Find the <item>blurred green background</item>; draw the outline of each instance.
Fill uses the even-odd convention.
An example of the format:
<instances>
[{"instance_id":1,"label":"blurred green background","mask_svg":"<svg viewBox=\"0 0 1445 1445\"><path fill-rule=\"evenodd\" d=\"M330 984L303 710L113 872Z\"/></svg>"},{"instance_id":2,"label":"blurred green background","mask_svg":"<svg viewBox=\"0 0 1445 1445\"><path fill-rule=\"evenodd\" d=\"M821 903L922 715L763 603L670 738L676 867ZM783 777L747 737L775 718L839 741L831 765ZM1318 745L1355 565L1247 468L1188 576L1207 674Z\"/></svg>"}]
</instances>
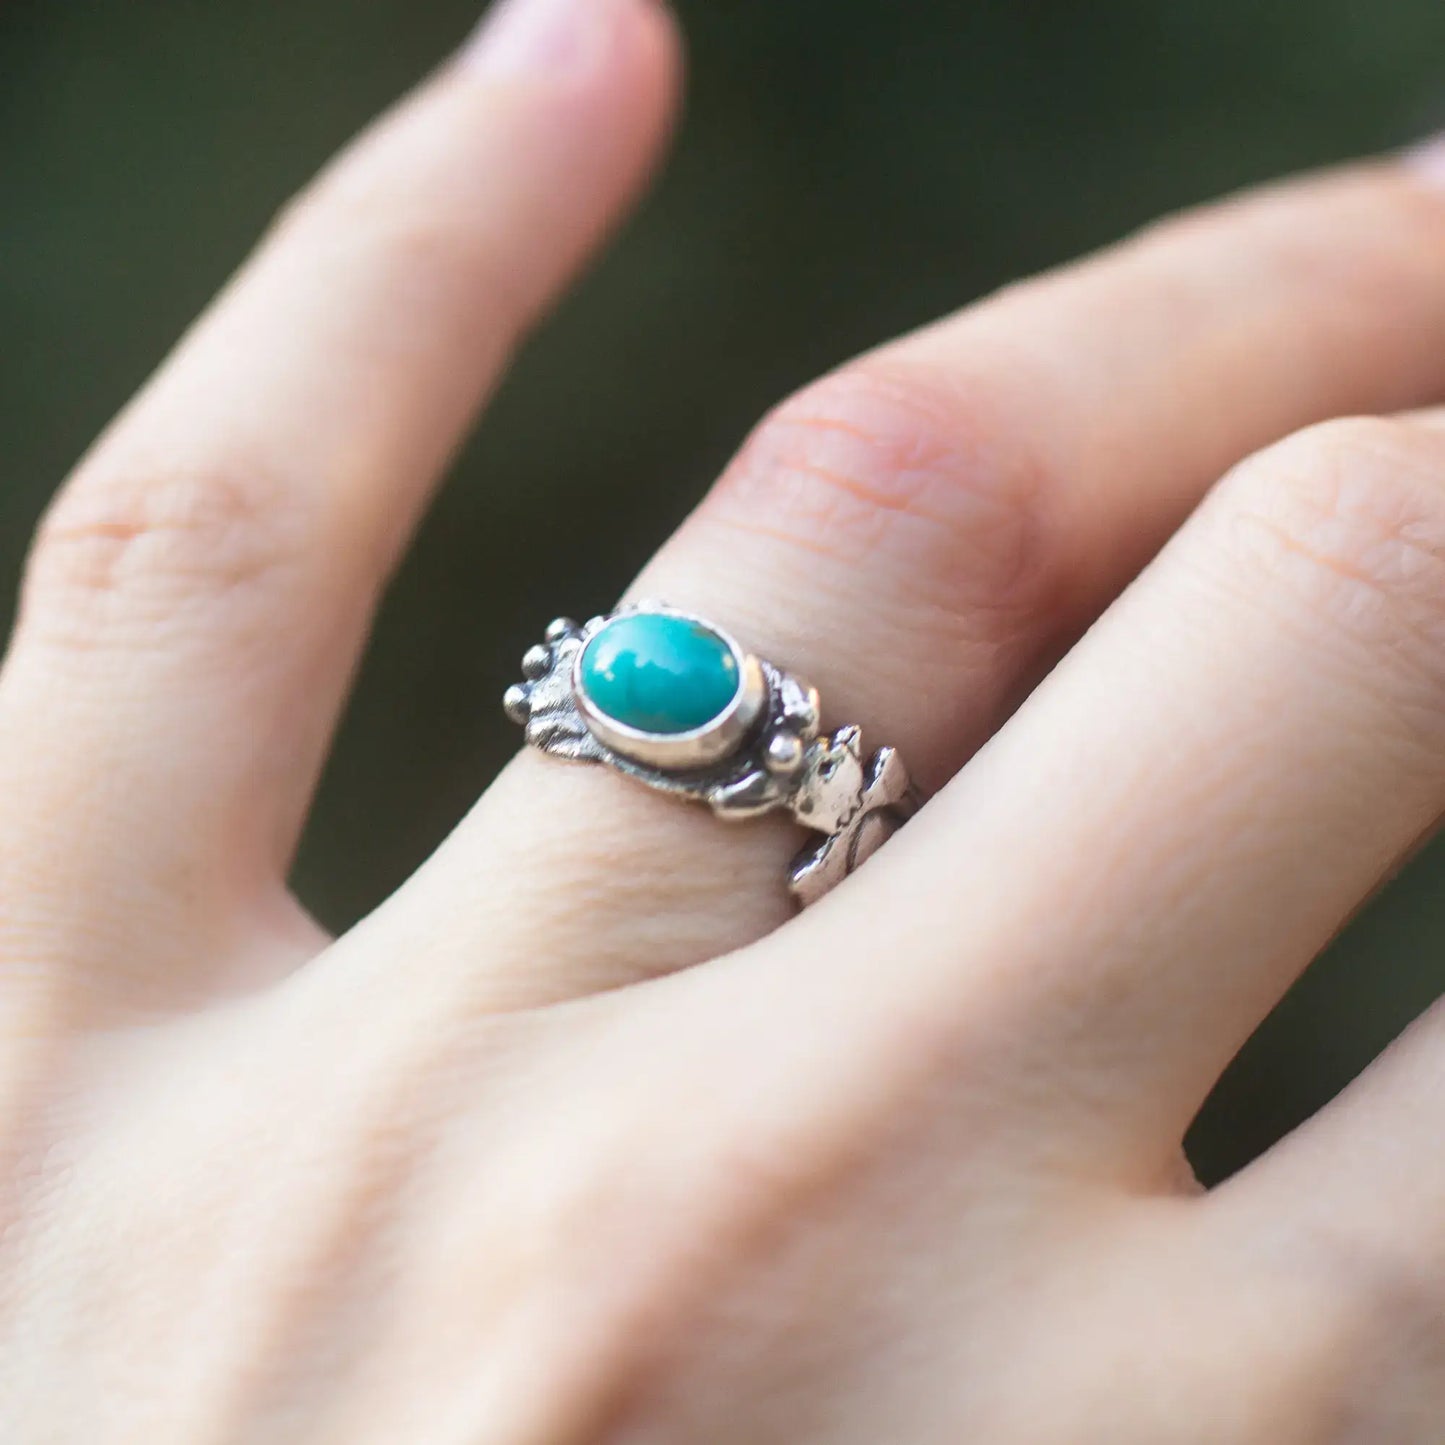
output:
<instances>
[{"instance_id":1,"label":"blurred green background","mask_svg":"<svg viewBox=\"0 0 1445 1445\"><path fill-rule=\"evenodd\" d=\"M1002 282L1113 238L1157 213L1282 171L1403 142L1445 123L1445 7L1437 0L1123 0L905 4L895 0L680 0L692 55L691 103L672 169L610 256L524 355L420 539L386 607L303 852L297 884L325 920L343 926L403 879L454 823L516 741L496 705L537 625L559 609L584 614L605 603L690 505L758 414L790 389L858 349L965 302ZM279 203L348 133L455 45L477 16L472 0L106 0L0 0L0 572L13 579L37 513L70 463L232 268ZM1309 975L1234 1067L1194 1132L1193 1154L1208 1178L1233 1168L1324 1101L1436 995L1445 976L1445 849L1417 862ZM552 545L539 557L517 543L530 521L546 516Z\"/></svg>"}]
</instances>

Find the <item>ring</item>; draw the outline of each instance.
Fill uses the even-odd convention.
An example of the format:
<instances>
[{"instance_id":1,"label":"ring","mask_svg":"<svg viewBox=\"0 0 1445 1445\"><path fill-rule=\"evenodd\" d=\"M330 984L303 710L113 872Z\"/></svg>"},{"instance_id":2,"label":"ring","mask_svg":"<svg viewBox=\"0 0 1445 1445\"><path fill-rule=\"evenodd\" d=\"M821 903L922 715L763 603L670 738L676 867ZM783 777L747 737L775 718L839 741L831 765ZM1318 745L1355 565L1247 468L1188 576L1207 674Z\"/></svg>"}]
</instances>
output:
<instances>
[{"instance_id":1,"label":"ring","mask_svg":"<svg viewBox=\"0 0 1445 1445\"><path fill-rule=\"evenodd\" d=\"M707 804L719 818L736 821L786 809L801 826L825 835L800 853L789 869L788 890L801 907L816 901L857 868L917 810L920 800L898 751L887 746L866 757L857 725L822 734L818 691L794 675L744 650L726 631L699 617L656 604L640 604L578 624L567 618L556 619L521 661L524 681L507 689L503 706L509 718L525 728L526 743L560 759L605 765L666 795Z\"/></svg>"}]
</instances>

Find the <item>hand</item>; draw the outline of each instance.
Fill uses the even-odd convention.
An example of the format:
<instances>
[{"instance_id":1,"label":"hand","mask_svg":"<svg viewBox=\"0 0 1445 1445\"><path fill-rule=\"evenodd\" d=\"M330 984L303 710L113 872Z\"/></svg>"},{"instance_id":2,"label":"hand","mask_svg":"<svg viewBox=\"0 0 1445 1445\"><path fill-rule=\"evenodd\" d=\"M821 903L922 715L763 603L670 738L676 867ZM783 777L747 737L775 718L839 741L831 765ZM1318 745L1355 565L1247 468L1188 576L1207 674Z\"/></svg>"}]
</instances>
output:
<instances>
[{"instance_id":1,"label":"hand","mask_svg":"<svg viewBox=\"0 0 1445 1445\"><path fill-rule=\"evenodd\" d=\"M377 593L417 512L514 342L638 185L665 127L677 64L670 24L652 0L516 0L482 40L361 141L291 209L229 292L80 466L40 532L0 693L1 1435L16 1442L747 1442L1110 1442L1426 1442L1445 1409L1445 1169L1438 1146L1445 1021L1430 1017L1317 1120L1220 1189L1197 1190L1179 1139L1220 1070L1297 972L1445 807L1445 424L1417 408L1445 394L1445 183L1393 163L1307 180L1160 227L1091 262L1006 293L842 368L773 414L637 587L705 614L819 685L830 712L901 748L934 801L852 880L787 926L782 874L798 837L775 819L730 828L604 772L521 755L419 875L347 937L327 941L284 890L288 858ZM1101 612L1101 620L1011 718L1016 703Z\"/></svg>"}]
</instances>

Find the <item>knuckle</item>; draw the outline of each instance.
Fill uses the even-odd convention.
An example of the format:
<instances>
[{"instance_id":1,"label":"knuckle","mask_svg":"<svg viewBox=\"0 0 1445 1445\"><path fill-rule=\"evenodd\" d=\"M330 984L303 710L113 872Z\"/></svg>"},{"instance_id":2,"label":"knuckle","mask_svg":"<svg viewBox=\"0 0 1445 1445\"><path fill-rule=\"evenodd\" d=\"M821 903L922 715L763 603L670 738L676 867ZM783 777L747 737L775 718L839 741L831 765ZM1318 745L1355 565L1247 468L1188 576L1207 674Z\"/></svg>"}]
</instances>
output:
<instances>
[{"instance_id":1,"label":"knuckle","mask_svg":"<svg viewBox=\"0 0 1445 1445\"><path fill-rule=\"evenodd\" d=\"M920 365L874 356L803 389L771 413L749 439L704 505L711 518L850 567L890 567L890 584L902 601L949 614L1036 610L1052 590L1062 549L1053 546L1040 498L1048 482L1038 458L1020 444L1000 399L981 382L966 395Z\"/></svg>"},{"instance_id":2,"label":"knuckle","mask_svg":"<svg viewBox=\"0 0 1445 1445\"><path fill-rule=\"evenodd\" d=\"M1302 431L1244 466L1225 488L1233 494L1232 522L1235 541L1267 574L1271 585L1286 584L1304 605L1359 642L1411 654L1438 670L1445 661L1445 435L1404 420L1355 418L1330 422Z\"/></svg>"},{"instance_id":3,"label":"knuckle","mask_svg":"<svg viewBox=\"0 0 1445 1445\"><path fill-rule=\"evenodd\" d=\"M27 567L22 599L22 620L82 645L100 636L116 642L117 627L145 636L186 626L197 611L209 622L213 603L245 608L250 597L271 592L273 583L297 566L309 548L311 528L300 501L303 492L260 468L167 472L120 464L99 463L78 475L62 492L39 527Z\"/></svg>"}]
</instances>

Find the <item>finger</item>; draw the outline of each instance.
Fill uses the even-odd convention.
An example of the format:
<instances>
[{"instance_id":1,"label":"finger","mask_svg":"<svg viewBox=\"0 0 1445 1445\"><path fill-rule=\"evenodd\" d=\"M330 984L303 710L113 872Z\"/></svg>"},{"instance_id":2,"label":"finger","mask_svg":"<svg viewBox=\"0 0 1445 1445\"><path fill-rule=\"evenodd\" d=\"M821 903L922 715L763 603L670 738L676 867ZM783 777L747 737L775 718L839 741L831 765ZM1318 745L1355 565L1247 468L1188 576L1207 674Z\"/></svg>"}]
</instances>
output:
<instances>
[{"instance_id":1,"label":"finger","mask_svg":"<svg viewBox=\"0 0 1445 1445\"><path fill-rule=\"evenodd\" d=\"M1019 1081L1064 1136L1157 1178L1222 1069L1299 972L1445 809L1445 422L1414 419L1333 421L1265 452L1231 477L976 761L875 863L870 883L802 922L811 945L790 986L839 987L836 977L798 977L826 957L864 968L883 950L910 961L895 985L914 1013L924 1006L969 1034L969 1050Z\"/></svg>"},{"instance_id":2,"label":"finger","mask_svg":"<svg viewBox=\"0 0 1445 1445\"><path fill-rule=\"evenodd\" d=\"M712 617L753 649L819 684L830 723L861 722L866 742L897 744L927 788L939 785L987 737L1028 684L1128 579L1224 467L1293 427L1344 409L1406 405L1445 389L1445 205L1438 194L1389 165L1292 185L1158 228L1102 258L1012 291L851 365L788 403L765 423L705 502L647 570L636 590ZM789 913L781 881L800 836L785 824L722 828L703 810L682 809L610 774L525 755L510 768L450 844L373 923L393 945L526 960L475 981L505 1000L574 993L694 963L760 936Z\"/></svg>"},{"instance_id":3,"label":"finger","mask_svg":"<svg viewBox=\"0 0 1445 1445\"><path fill-rule=\"evenodd\" d=\"M519 335L568 278L640 184L664 132L677 70L673 30L653 0L505 0L469 48L361 139L290 208L258 254L71 479L38 538L0 704L10 816L49 817L62 797L86 796L86 829L65 828L64 857L37 858L34 833L25 834L26 872L101 906L106 892L132 896L139 883L185 895L203 913L273 886L285 866L378 591L431 489Z\"/></svg>"},{"instance_id":4,"label":"finger","mask_svg":"<svg viewBox=\"0 0 1445 1445\"><path fill-rule=\"evenodd\" d=\"M1445 1275L1445 1165L1438 1150L1442 1124L1441 1083L1445 1075L1445 1004L1437 1004L1344 1092L1316 1116L1215 1192L1221 1221L1274 1230L1286 1219L1300 1259L1319 1273L1334 1272L1343 1297L1358 1299L1377 1326L1397 1325L1398 1338L1433 1347L1437 1366L1434 1378L1439 1383L1441 1282Z\"/></svg>"},{"instance_id":5,"label":"finger","mask_svg":"<svg viewBox=\"0 0 1445 1445\"><path fill-rule=\"evenodd\" d=\"M1372 1382L1377 1439L1424 1440L1435 1435L1445 1399L1445 1339L1442 1282L1445 1278L1445 1167L1440 1158L1441 1084L1445 1076L1445 1004L1437 1004L1330 1105L1211 1195L1206 1216L1235 1257L1267 1257L1297 1278L1313 1280L1349 1328L1357 1379Z\"/></svg>"}]
</instances>

